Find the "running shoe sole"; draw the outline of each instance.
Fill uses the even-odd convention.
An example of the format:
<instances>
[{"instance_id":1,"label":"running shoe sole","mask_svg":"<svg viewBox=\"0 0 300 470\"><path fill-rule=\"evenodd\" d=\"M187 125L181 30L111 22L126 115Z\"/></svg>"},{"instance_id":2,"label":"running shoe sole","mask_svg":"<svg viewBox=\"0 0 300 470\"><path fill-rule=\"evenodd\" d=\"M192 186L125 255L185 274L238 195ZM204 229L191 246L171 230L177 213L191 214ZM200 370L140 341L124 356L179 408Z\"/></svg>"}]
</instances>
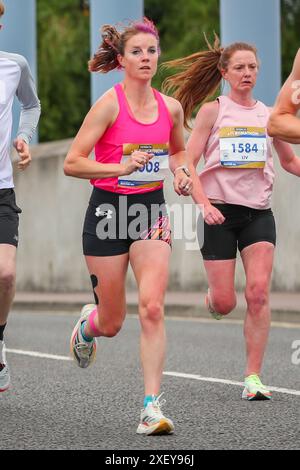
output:
<instances>
[{"instance_id":1,"label":"running shoe sole","mask_svg":"<svg viewBox=\"0 0 300 470\"><path fill-rule=\"evenodd\" d=\"M251 394L244 390L241 398L250 401L256 401L271 400L272 396L271 394L264 394L258 391L256 394Z\"/></svg>"},{"instance_id":2,"label":"running shoe sole","mask_svg":"<svg viewBox=\"0 0 300 470\"><path fill-rule=\"evenodd\" d=\"M139 425L136 432L139 434L150 435L162 435L173 434L174 430L174 425L170 421L162 419L157 423L154 425L150 426L142 424L139 424Z\"/></svg>"}]
</instances>

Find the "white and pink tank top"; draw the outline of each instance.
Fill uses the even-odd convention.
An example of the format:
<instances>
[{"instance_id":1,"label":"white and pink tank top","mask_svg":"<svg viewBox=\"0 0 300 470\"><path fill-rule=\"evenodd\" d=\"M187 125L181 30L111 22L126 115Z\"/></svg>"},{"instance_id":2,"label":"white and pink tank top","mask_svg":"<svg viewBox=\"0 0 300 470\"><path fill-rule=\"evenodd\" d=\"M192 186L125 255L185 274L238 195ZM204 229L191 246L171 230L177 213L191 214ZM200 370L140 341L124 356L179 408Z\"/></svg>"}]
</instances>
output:
<instances>
[{"instance_id":1,"label":"white and pink tank top","mask_svg":"<svg viewBox=\"0 0 300 470\"><path fill-rule=\"evenodd\" d=\"M95 151L96 161L103 163L118 163L125 162L130 155L132 151L137 150L146 151L155 155L143 168L136 171L130 175L120 177L97 179L92 179L91 184L98 188L109 191L122 194L132 194L145 193L163 188L163 182L166 175L169 171L169 145L170 135L173 124L171 116L161 95L157 90L153 89L153 92L158 104L158 118L153 122L148 124L137 121L132 114L121 84L117 84L114 88L117 95L119 106L119 113L116 120L112 126L106 130L95 146Z\"/></svg>"},{"instance_id":2,"label":"white and pink tank top","mask_svg":"<svg viewBox=\"0 0 300 470\"><path fill-rule=\"evenodd\" d=\"M219 113L204 151L205 166L199 176L205 192L209 199L221 200L227 203L241 205L257 209L265 209L270 207L274 176L272 145L272 139L267 134L266 128L270 112L267 106L258 100L252 108L240 105L226 96L218 97L219 105Z\"/></svg>"}]
</instances>

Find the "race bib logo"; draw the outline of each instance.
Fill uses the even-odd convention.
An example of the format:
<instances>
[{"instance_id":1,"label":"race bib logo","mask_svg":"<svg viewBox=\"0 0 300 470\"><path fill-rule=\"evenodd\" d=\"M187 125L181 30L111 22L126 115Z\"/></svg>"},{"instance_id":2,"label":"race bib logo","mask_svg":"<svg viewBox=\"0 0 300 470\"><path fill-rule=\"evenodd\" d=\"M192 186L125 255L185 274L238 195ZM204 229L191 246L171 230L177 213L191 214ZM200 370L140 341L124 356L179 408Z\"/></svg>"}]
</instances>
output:
<instances>
[{"instance_id":1,"label":"race bib logo","mask_svg":"<svg viewBox=\"0 0 300 470\"><path fill-rule=\"evenodd\" d=\"M126 188L135 188L146 189L158 187L160 186L169 172L169 148L168 143L154 144L135 144L125 143L123 146L123 155L121 161L122 165L126 163L132 152L139 151L154 154L150 161L141 168L126 176L126 177L118 177L118 186Z\"/></svg>"}]
</instances>

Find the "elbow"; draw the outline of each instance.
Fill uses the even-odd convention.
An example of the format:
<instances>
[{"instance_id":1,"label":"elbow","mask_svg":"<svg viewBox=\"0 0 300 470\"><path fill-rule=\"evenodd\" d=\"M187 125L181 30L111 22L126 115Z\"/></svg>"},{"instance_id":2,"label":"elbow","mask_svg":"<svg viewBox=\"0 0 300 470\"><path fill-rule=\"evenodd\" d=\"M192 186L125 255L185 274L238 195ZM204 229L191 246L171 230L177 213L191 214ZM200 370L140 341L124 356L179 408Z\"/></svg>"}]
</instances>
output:
<instances>
[{"instance_id":1,"label":"elbow","mask_svg":"<svg viewBox=\"0 0 300 470\"><path fill-rule=\"evenodd\" d=\"M267 126L267 132L270 137L280 137L282 130L283 126L282 121L284 114L280 113L272 113L270 117Z\"/></svg>"},{"instance_id":2,"label":"elbow","mask_svg":"<svg viewBox=\"0 0 300 470\"><path fill-rule=\"evenodd\" d=\"M276 137L277 133L277 121L276 117L271 116L269 120L267 126L267 132L270 137Z\"/></svg>"},{"instance_id":3,"label":"elbow","mask_svg":"<svg viewBox=\"0 0 300 470\"><path fill-rule=\"evenodd\" d=\"M73 165L68 161L66 159L63 166L63 169L65 176L75 176L74 171Z\"/></svg>"}]
</instances>

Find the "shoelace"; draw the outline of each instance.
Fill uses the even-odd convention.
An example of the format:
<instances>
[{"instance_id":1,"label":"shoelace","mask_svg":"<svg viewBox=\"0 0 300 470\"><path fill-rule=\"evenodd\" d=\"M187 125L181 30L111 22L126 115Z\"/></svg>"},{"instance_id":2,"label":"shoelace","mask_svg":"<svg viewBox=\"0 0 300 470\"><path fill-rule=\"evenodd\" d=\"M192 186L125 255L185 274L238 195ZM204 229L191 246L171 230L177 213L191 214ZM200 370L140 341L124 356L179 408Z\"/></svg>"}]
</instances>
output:
<instances>
[{"instance_id":1,"label":"shoelace","mask_svg":"<svg viewBox=\"0 0 300 470\"><path fill-rule=\"evenodd\" d=\"M88 357L91 351L91 347L85 343L84 342L80 342L75 345L76 350L81 354L81 355L86 353L87 358Z\"/></svg>"},{"instance_id":2,"label":"shoelace","mask_svg":"<svg viewBox=\"0 0 300 470\"><path fill-rule=\"evenodd\" d=\"M166 400L164 399L160 401L159 401L162 396L165 393L163 392L153 401L153 405L156 406L160 407L164 406L164 405L166 402Z\"/></svg>"},{"instance_id":3,"label":"shoelace","mask_svg":"<svg viewBox=\"0 0 300 470\"><path fill-rule=\"evenodd\" d=\"M262 383L260 379L257 375L251 375L250 378L251 376L251 381L255 383L254 384L260 387L261 388L267 389L266 388Z\"/></svg>"},{"instance_id":4,"label":"shoelace","mask_svg":"<svg viewBox=\"0 0 300 470\"><path fill-rule=\"evenodd\" d=\"M161 408L166 402L166 400L164 399L160 401L160 399L164 392L163 392L154 400L153 400L151 409L152 411L152 413L151 414L160 419L162 416Z\"/></svg>"}]
</instances>

